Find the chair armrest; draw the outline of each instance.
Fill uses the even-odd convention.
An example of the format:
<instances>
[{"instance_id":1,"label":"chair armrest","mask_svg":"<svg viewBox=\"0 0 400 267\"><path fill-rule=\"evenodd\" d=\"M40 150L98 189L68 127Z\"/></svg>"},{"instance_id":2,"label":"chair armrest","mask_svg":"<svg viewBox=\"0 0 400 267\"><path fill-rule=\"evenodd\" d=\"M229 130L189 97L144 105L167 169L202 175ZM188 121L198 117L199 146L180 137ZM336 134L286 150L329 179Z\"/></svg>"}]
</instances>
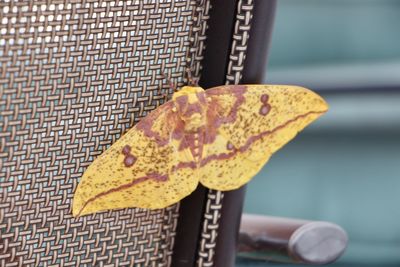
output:
<instances>
[{"instance_id":1,"label":"chair armrest","mask_svg":"<svg viewBox=\"0 0 400 267\"><path fill-rule=\"evenodd\" d=\"M256 215L243 214L239 234L239 251L238 256L241 257L276 261L311 264L325 264L333 262L339 258L345 250L347 245L348 239L347 233L339 226L330 222L318 221L312 221Z\"/></svg>"}]
</instances>

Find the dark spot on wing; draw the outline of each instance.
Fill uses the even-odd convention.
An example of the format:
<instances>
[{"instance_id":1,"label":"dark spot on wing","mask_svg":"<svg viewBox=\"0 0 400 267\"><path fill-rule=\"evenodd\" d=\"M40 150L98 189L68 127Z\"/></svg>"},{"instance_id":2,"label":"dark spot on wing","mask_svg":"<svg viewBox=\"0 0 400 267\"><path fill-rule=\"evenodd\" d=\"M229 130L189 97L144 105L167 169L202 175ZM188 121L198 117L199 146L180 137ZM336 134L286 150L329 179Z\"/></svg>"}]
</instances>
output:
<instances>
[{"instance_id":1,"label":"dark spot on wing","mask_svg":"<svg viewBox=\"0 0 400 267\"><path fill-rule=\"evenodd\" d=\"M235 148L232 143L228 141L227 146L226 145L227 150L233 150Z\"/></svg>"},{"instance_id":2,"label":"dark spot on wing","mask_svg":"<svg viewBox=\"0 0 400 267\"><path fill-rule=\"evenodd\" d=\"M266 94L262 94L264 95L261 95L260 99L262 103L266 104L267 103L268 103L269 96Z\"/></svg>"},{"instance_id":3,"label":"dark spot on wing","mask_svg":"<svg viewBox=\"0 0 400 267\"><path fill-rule=\"evenodd\" d=\"M129 155L131 150L131 147L129 145L125 145L122 150L122 153L125 155Z\"/></svg>"},{"instance_id":4,"label":"dark spot on wing","mask_svg":"<svg viewBox=\"0 0 400 267\"><path fill-rule=\"evenodd\" d=\"M130 167L133 166L137 159L136 157L130 154L126 155L126 156L124 160L124 164L126 167Z\"/></svg>"},{"instance_id":5,"label":"dark spot on wing","mask_svg":"<svg viewBox=\"0 0 400 267\"><path fill-rule=\"evenodd\" d=\"M259 111L259 114L264 116L268 114L270 110L270 105L268 104L266 104L262 106L261 107Z\"/></svg>"}]
</instances>

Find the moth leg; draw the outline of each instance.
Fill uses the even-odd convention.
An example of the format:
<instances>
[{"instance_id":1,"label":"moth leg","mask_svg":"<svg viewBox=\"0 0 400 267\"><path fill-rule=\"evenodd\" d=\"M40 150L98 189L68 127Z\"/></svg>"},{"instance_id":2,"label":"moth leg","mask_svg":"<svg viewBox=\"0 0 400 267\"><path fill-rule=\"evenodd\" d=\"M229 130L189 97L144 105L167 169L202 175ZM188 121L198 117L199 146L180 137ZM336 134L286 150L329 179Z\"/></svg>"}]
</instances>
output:
<instances>
[{"instance_id":1,"label":"moth leg","mask_svg":"<svg viewBox=\"0 0 400 267\"><path fill-rule=\"evenodd\" d=\"M196 86L197 88L198 84L199 79L194 77L193 76L190 68L188 67L186 68L187 78L188 82L190 86Z\"/></svg>"}]
</instances>

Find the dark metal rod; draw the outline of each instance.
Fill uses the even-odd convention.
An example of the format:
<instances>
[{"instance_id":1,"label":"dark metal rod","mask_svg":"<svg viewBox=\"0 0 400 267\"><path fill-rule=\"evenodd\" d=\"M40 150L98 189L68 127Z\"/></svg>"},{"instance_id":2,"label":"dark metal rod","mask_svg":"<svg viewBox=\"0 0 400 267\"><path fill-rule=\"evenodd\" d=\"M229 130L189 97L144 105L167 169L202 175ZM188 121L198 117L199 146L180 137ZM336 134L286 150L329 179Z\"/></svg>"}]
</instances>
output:
<instances>
[{"instance_id":1,"label":"dark metal rod","mask_svg":"<svg viewBox=\"0 0 400 267\"><path fill-rule=\"evenodd\" d=\"M244 66L241 84L257 83L261 83L266 64L268 47L270 42L273 22L276 4L276 0L255 0L254 3L253 15L248 43L248 48L246 52L246 58ZM225 192L224 196L218 233L213 267L227 267L234 266L235 262L238 239L238 233L245 193L246 185L236 190ZM221 4L220 9L219 23L225 23L228 17L227 12L227 6L217 1L213 1ZM236 6L238 2L229 0L224 2L230 2L231 10L233 2ZM233 19L235 14L229 14ZM230 37L229 42L233 42ZM232 35L232 31L229 33Z\"/></svg>"},{"instance_id":2,"label":"dark metal rod","mask_svg":"<svg viewBox=\"0 0 400 267\"><path fill-rule=\"evenodd\" d=\"M211 0L210 18L208 24L207 37L205 45L204 58L202 62L203 68L200 80L199 85L206 89L212 87L224 84L230 48L232 31L235 15L236 1L228 0ZM205 207L207 190L200 184L195 191L181 202L179 219L178 221L175 246L171 266L176 267L190 267L195 266L198 255L198 248ZM225 267L229 265L221 265Z\"/></svg>"}]
</instances>

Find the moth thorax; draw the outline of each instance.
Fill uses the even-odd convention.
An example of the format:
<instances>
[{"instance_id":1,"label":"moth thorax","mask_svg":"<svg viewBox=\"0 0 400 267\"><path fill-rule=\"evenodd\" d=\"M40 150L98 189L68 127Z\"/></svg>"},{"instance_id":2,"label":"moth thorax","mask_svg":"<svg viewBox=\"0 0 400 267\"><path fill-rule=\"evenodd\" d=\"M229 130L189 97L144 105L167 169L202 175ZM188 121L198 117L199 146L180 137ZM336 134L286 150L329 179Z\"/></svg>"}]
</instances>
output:
<instances>
[{"instance_id":1,"label":"moth thorax","mask_svg":"<svg viewBox=\"0 0 400 267\"><path fill-rule=\"evenodd\" d=\"M188 118L183 118L185 123L185 130L190 132L194 132L205 125L205 121L204 116L200 113L194 113Z\"/></svg>"},{"instance_id":2,"label":"moth thorax","mask_svg":"<svg viewBox=\"0 0 400 267\"><path fill-rule=\"evenodd\" d=\"M177 112L184 123L184 127L185 131L193 132L206 125L206 120L207 104L205 92L202 88L198 87L194 87L184 86L182 90L175 93L173 97L174 106L174 110Z\"/></svg>"}]
</instances>

